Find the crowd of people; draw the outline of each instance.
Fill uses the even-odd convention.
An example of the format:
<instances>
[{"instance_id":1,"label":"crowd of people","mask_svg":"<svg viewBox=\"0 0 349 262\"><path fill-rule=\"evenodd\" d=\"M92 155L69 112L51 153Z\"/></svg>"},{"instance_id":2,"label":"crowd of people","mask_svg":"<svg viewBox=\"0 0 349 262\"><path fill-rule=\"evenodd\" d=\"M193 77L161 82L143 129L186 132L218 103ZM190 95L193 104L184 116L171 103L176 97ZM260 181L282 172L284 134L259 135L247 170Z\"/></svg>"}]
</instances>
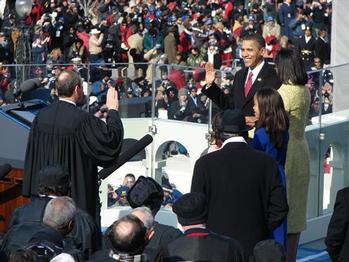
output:
<instances>
[{"instance_id":1,"label":"crowd of people","mask_svg":"<svg viewBox=\"0 0 349 262\"><path fill-rule=\"evenodd\" d=\"M295 47L301 55L307 70L319 69L330 62L330 42L332 3L328 0L266 1L250 0L197 1L189 0L147 0L118 1L110 0L89 1L63 0L34 0L31 14L26 19L27 28L31 32L29 42L31 46L31 67L28 73L29 78L41 77L46 88L53 89L56 77L63 68L74 68L82 75L88 86L84 93L97 97L97 103L104 105L106 90L110 87L118 87L121 97L128 98L149 96L152 92L156 92L156 116L202 123L208 120L208 100L201 92L202 85L200 74L190 74L181 66L188 66L192 71L208 62L212 63L215 69L221 69L224 73L222 88L229 93L236 67L245 66L240 54L242 38L255 33L262 34L266 42L264 58L272 62L281 47ZM0 43L0 63L13 65L16 61L16 46L19 32L13 1L8 1L4 17L1 22ZM312 96L312 117L319 113L319 101L326 106L323 112L331 112L333 79L327 79L325 88L319 88L319 73L310 75L309 88L314 89ZM15 85L16 71L13 67L2 66L0 72L1 102L13 102L12 90ZM124 77L116 68L126 68L128 81L123 81ZM147 63L168 64L153 71L153 66ZM157 81L156 91L152 85L154 77ZM146 117L150 112L144 112Z\"/></svg>"},{"instance_id":2,"label":"crowd of people","mask_svg":"<svg viewBox=\"0 0 349 262\"><path fill-rule=\"evenodd\" d=\"M54 65L54 76L49 77L40 65L33 71L52 92L57 100L39 112L33 122L28 142L24 170L23 195L33 198L31 203L16 210L13 215L10 228L3 240L0 255L12 261L29 260L71 259L66 261L199 261L261 261L259 255L271 254L271 261L295 262L300 234L306 227L307 194L310 176L310 155L304 132L315 103L320 100L329 101L321 110L330 112L333 78L330 70L307 73L314 65L317 70L330 63L328 35L331 27L331 2L326 0L296 1L286 0L282 3L271 1L183 1L123 1L103 0L84 5L78 0L36 0L26 23L34 28L32 61ZM165 115L168 119L207 122L208 98L213 101L218 112L214 119L212 148L195 163L190 193L183 195L175 190L166 177L161 184L150 178L140 177L136 180L132 174L126 175L123 185L119 189L108 188L108 205L129 205L134 209L130 214L114 222L101 237L97 166L107 167L113 164L121 152L124 131L119 112L119 99L147 96L155 92L156 116ZM184 232L153 221L161 206L171 206ZM100 107L97 117L78 108L86 94L85 82ZM1 84L3 100L7 99L14 71L4 64ZM129 86L123 86L113 73L120 68L118 63L126 63ZM14 17L10 14L2 24L6 44L16 43L5 29L14 25ZM13 50L9 47L5 61L0 51L0 58L5 64L14 62ZM194 72L192 78L180 66L190 66ZM219 79L215 71L223 69L224 73ZM239 68L232 66L236 58L239 62ZM74 66L62 65L74 61Z\"/></svg>"}]
</instances>

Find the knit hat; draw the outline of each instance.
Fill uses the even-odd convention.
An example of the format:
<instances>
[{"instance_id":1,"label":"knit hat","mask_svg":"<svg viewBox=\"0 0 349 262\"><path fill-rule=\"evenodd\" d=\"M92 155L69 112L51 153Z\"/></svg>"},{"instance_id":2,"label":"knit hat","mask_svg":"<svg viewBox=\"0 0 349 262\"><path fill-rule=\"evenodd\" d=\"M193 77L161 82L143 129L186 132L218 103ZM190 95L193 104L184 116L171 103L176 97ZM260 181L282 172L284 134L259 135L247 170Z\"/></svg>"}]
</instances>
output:
<instances>
[{"instance_id":1,"label":"knit hat","mask_svg":"<svg viewBox=\"0 0 349 262\"><path fill-rule=\"evenodd\" d=\"M187 95L189 94L188 89L184 88L181 88L178 92L178 97L182 96Z\"/></svg>"},{"instance_id":2,"label":"knit hat","mask_svg":"<svg viewBox=\"0 0 349 262\"><path fill-rule=\"evenodd\" d=\"M174 203L172 208L173 212L177 215L178 221L182 226L185 226L205 223L207 219L207 215L208 213L206 196L204 194L196 192L192 192L194 193L189 193L185 194L181 197Z\"/></svg>"}]
</instances>

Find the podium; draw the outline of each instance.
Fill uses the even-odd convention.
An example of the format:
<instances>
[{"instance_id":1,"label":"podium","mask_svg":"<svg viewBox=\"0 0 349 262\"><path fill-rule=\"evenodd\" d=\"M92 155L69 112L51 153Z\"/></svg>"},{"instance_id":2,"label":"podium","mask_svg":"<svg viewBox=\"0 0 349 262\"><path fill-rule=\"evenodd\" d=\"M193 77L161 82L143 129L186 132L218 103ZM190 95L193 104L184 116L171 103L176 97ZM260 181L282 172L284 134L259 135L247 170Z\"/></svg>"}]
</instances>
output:
<instances>
[{"instance_id":1,"label":"podium","mask_svg":"<svg viewBox=\"0 0 349 262\"><path fill-rule=\"evenodd\" d=\"M7 163L11 165L12 169L8 175L0 181L0 232L6 232L11 215L14 209L23 204L29 202L29 199L22 196L22 187L24 163L27 142L32 122L36 115L42 108L47 106L47 103L37 99L20 103L12 104L0 107L0 143L1 147L0 152L0 165Z\"/></svg>"}]
</instances>

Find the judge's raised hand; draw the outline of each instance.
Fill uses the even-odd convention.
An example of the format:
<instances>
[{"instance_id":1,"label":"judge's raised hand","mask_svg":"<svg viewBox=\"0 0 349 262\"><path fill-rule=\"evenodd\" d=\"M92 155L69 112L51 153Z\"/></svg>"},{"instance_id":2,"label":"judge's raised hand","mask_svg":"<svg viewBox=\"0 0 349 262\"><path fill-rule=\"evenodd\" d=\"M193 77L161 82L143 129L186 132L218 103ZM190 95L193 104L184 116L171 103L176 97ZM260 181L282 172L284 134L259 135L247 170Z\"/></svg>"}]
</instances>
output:
<instances>
[{"instance_id":1,"label":"judge's raised hand","mask_svg":"<svg viewBox=\"0 0 349 262\"><path fill-rule=\"evenodd\" d=\"M119 104L118 97L118 93L115 88L109 88L107 92L106 105L109 110L113 109L114 110L118 110Z\"/></svg>"},{"instance_id":2,"label":"judge's raised hand","mask_svg":"<svg viewBox=\"0 0 349 262\"><path fill-rule=\"evenodd\" d=\"M205 68L206 73L205 76L205 80L207 87L211 86L215 79L215 70L213 66L214 65L210 63L206 63Z\"/></svg>"}]
</instances>

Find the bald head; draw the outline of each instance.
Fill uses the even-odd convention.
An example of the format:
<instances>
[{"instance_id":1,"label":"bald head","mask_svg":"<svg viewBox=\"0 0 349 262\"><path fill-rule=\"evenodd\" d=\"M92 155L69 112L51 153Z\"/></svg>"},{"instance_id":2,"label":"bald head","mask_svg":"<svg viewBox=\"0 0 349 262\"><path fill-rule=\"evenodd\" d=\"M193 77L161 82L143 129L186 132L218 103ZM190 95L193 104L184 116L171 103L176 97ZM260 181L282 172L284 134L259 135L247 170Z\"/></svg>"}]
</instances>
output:
<instances>
[{"instance_id":1,"label":"bald head","mask_svg":"<svg viewBox=\"0 0 349 262\"><path fill-rule=\"evenodd\" d=\"M76 211L76 206L73 200L69 197L63 196L65 197L58 197L50 200L46 206L44 213L43 220L44 224L53 228L59 231L63 234L69 233L69 227L68 229L69 224L73 221Z\"/></svg>"},{"instance_id":2,"label":"bald head","mask_svg":"<svg viewBox=\"0 0 349 262\"><path fill-rule=\"evenodd\" d=\"M126 254L132 255L141 254L147 242L146 239L146 229L141 220L133 215L128 215L118 220L113 223L108 234L108 236L115 252L128 253Z\"/></svg>"},{"instance_id":3,"label":"bald head","mask_svg":"<svg viewBox=\"0 0 349 262\"><path fill-rule=\"evenodd\" d=\"M147 230L148 231L153 228L154 218L151 211L148 207L139 207L134 209L129 213L139 218L143 223Z\"/></svg>"}]
</instances>

